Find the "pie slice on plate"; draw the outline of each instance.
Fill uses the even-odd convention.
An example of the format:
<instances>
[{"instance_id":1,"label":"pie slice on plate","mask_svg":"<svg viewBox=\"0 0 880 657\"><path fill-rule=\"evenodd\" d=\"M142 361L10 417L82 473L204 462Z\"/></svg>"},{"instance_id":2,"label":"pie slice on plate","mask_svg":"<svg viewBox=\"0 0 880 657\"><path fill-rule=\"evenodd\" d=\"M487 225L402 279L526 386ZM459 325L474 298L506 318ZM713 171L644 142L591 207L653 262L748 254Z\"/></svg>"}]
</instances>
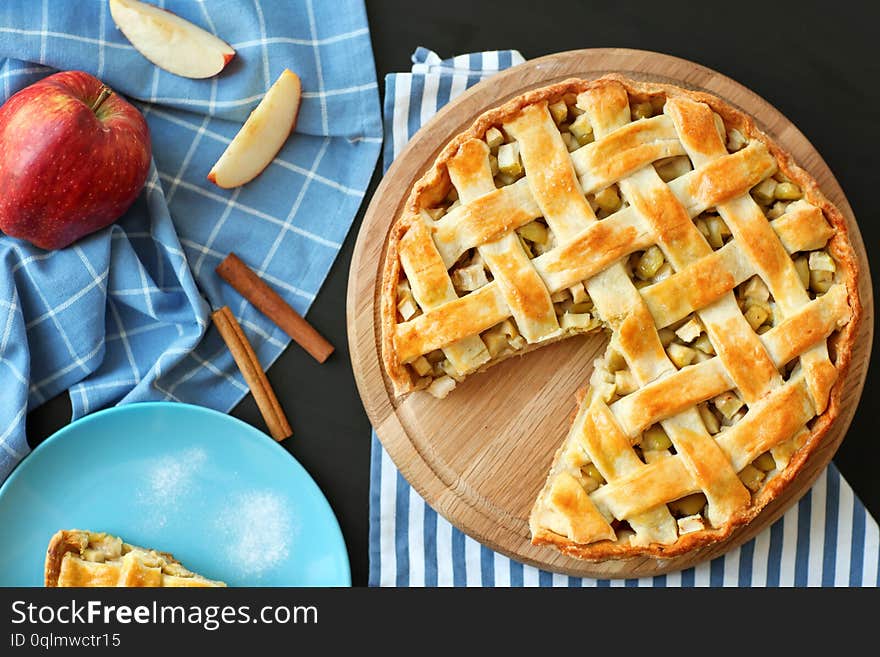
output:
<instances>
[{"instance_id":1,"label":"pie slice on plate","mask_svg":"<svg viewBox=\"0 0 880 657\"><path fill-rule=\"evenodd\" d=\"M186 569L170 554L127 544L122 539L108 534L79 530L61 530L52 537L48 547L45 568L45 587L224 587L223 582L209 580Z\"/></svg>"},{"instance_id":2,"label":"pie slice on plate","mask_svg":"<svg viewBox=\"0 0 880 657\"><path fill-rule=\"evenodd\" d=\"M443 398L464 378L502 360L577 334L605 330L611 334L605 357L597 361L572 426L554 460L529 517L533 543L552 545L574 557L595 560L643 555L670 557L715 542L758 515L797 475L839 412L840 380L848 367L860 311L857 264L842 213L822 195L816 182L744 114L712 95L610 75L593 81L573 79L529 92L485 113L447 145L413 189L389 236L381 293L383 363L397 396L421 390Z\"/></svg>"}]
</instances>

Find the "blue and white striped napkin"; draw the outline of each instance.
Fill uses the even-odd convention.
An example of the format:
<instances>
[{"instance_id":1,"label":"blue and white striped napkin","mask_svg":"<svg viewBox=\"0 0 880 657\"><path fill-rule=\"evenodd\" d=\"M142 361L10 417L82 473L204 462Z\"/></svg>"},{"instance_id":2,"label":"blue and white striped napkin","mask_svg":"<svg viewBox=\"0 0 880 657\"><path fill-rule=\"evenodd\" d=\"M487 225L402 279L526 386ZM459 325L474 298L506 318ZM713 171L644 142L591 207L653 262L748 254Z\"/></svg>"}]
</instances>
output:
<instances>
[{"instance_id":1,"label":"blue and white striped napkin","mask_svg":"<svg viewBox=\"0 0 880 657\"><path fill-rule=\"evenodd\" d=\"M821 475L812 489L777 522L751 541L721 557L688 570L657 577L626 580L600 580L563 576L526 566L494 552L463 534L428 506L400 474L374 434L372 438L370 509L370 586L567 586L572 587L645 586L649 587L738 586L877 586L880 560L878 526L833 464ZM462 55L445 61L432 52L419 47L413 56L412 73L392 74L386 77L384 165L386 169L421 125L451 99L486 76L524 60L515 50Z\"/></svg>"},{"instance_id":2,"label":"blue and white striped napkin","mask_svg":"<svg viewBox=\"0 0 880 657\"><path fill-rule=\"evenodd\" d=\"M348 232L372 174L382 143L380 108L367 20L362 0L248 0L151 0L225 39L238 53L225 71L211 80L189 80L161 71L136 52L111 20L107 0L3 0L0 4L0 101L57 69L80 69L91 73L130 98L145 114L151 130L154 160L144 192L118 223L64 250L50 253L0 234L0 462L0 484L26 452L25 412L69 388L75 418L111 404L153 400L179 400L227 411L248 391L217 331L207 328L210 307L231 306L265 367L276 360L290 339L214 274L215 265L233 249L303 315L315 297ZM248 115L285 67L299 73L304 91L296 131L277 158L258 178L240 189L223 190L206 181L206 175Z\"/></svg>"}]
</instances>

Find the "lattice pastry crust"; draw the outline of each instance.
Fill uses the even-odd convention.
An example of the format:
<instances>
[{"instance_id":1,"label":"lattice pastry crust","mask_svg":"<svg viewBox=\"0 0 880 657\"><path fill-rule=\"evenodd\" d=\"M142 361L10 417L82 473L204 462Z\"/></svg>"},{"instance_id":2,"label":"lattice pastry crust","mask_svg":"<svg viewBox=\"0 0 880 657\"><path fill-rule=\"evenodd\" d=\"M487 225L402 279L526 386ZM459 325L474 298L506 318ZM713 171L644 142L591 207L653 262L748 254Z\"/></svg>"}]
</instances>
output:
<instances>
[{"instance_id":1,"label":"lattice pastry crust","mask_svg":"<svg viewBox=\"0 0 880 657\"><path fill-rule=\"evenodd\" d=\"M724 538L757 515L795 477L838 413L840 386L834 386L847 369L860 312L857 265L842 214L821 193L815 181L745 115L712 95L610 75L593 81L573 79L527 93L483 115L445 147L430 170L416 184L389 237L382 286L383 363L398 396L423 388L441 398L466 376L508 358L577 333L611 329L607 356L598 361L568 437L560 448L530 516L533 542L551 544L576 558L601 559L636 555L672 556Z\"/></svg>"}]
</instances>

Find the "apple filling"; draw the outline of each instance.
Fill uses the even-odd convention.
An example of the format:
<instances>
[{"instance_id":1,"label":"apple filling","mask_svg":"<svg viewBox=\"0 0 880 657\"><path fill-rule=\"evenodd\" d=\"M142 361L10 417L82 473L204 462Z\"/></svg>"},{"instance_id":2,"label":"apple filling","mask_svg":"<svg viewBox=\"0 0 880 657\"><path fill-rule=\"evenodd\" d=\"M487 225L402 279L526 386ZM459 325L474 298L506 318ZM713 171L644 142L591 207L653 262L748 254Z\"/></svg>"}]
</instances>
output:
<instances>
[{"instance_id":1,"label":"apple filling","mask_svg":"<svg viewBox=\"0 0 880 657\"><path fill-rule=\"evenodd\" d=\"M768 218L772 220L786 220L791 214L804 208L806 204L801 201L803 194L801 189L778 171L774 176L763 181L751 190L751 195ZM812 299L827 292L835 280L836 266L833 259L822 244L821 248L791 254L799 279Z\"/></svg>"},{"instance_id":2,"label":"apple filling","mask_svg":"<svg viewBox=\"0 0 880 657\"><path fill-rule=\"evenodd\" d=\"M151 568L159 568L166 574L177 577L189 578L198 577L195 573L188 570L178 562L171 559L169 555L151 550L147 550L125 543L119 538L107 534L90 532L88 546L80 551L79 557L85 561L96 563L123 563L126 555L136 552L140 562L145 566Z\"/></svg>"}]
</instances>

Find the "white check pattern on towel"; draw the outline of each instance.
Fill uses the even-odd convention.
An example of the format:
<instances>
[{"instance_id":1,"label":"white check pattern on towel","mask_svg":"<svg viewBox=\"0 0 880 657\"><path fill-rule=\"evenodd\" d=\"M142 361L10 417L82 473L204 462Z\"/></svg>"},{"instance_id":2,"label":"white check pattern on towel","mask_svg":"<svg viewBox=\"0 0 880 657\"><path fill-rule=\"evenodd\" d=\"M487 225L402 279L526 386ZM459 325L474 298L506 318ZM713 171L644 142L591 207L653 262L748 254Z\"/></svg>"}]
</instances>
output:
<instances>
[{"instance_id":1,"label":"white check pattern on towel","mask_svg":"<svg viewBox=\"0 0 880 657\"><path fill-rule=\"evenodd\" d=\"M658 577L623 580L601 580L563 576L518 563L488 549L459 531L433 510L403 478L373 432L372 439L370 509L370 586L566 586L570 587L819 586L877 586L880 560L878 526L832 463L810 491L780 519L753 540L719 558L690 569ZM515 50L462 55L445 61L432 52L420 47L414 54L412 72L386 76L384 165L386 169L422 124L451 99L486 76L524 60Z\"/></svg>"},{"instance_id":2,"label":"white check pattern on towel","mask_svg":"<svg viewBox=\"0 0 880 657\"><path fill-rule=\"evenodd\" d=\"M218 77L193 81L162 71L139 54L116 28L105 0L3 0L0 4L0 101L57 69L78 69L92 73L132 100L144 112L151 131L154 161L144 192L119 222L60 251L47 252L0 233L0 484L26 452L25 413L69 388L75 418L111 404L157 400L185 401L228 411L248 390L217 330L209 327L208 310L227 304L238 318L265 368L272 363L289 343L288 336L220 280L213 268L233 250L303 315L308 310L339 251L365 193L382 144L380 103L363 0L151 0L225 39L238 51L235 58ZM304 93L296 129L274 162L257 178L240 189L224 190L209 183L205 177L248 115L285 67L300 75Z\"/></svg>"}]
</instances>

